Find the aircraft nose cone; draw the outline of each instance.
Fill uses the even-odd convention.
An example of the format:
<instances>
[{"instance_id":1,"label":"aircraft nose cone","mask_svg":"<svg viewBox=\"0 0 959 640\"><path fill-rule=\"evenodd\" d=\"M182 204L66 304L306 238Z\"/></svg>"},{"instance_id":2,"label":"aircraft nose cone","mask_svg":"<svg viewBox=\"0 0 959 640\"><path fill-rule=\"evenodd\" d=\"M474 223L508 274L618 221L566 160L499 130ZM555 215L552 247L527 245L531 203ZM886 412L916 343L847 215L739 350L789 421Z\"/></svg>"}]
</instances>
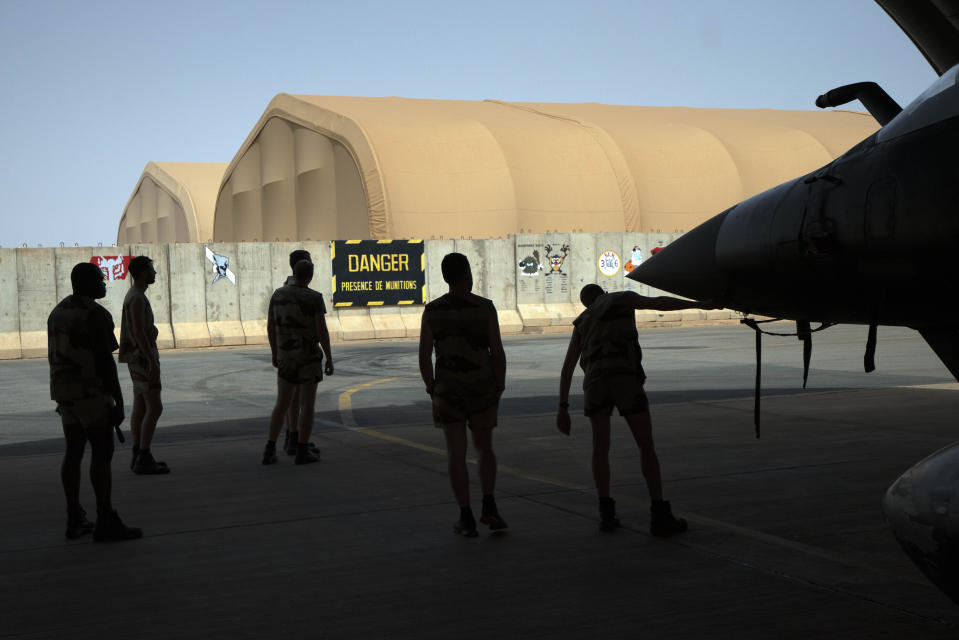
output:
<instances>
[{"instance_id":1,"label":"aircraft nose cone","mask_svg":"<svg viewBox=\"0 0 959 640\"><path fill-rule=\"evenodd\" d=\"M649 257L639 266L628 274L629 278L677 295L698 300L718 299L724 296L726 288L725 281L718 272L716 258L716 242L722 222L730 210L719 214L683 235L654 256Z\"/></svg>"},{"instance_id":2,"label":"aircraft nose cone","mask_svg":"<svg viewBox=\"0 0 959 640\"><path fill-rule=\"evenodd\" d=\"M922 571L955 602L959 603L959 481L956 471L959 466L959 443L954 443L923 460L905 472L888 490L883 500L882 510L890 529L903 548Z\"/></svg>"}]
</instances>

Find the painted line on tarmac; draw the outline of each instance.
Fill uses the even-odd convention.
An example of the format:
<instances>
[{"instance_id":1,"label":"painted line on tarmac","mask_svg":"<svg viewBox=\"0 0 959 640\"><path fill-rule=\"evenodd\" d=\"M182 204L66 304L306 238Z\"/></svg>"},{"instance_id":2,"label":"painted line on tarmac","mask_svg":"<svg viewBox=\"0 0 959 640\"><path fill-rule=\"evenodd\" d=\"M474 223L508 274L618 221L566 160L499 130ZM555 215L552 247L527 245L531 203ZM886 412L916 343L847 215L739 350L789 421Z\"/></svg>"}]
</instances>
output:
<instances>
[{"instance_id":1,"label":"painted line on tarmac","mask_svg":"<svg viewBox=\"0 0 959 640\"><path fill-rule=\"evenodd\" d=\"M342 423L347 429L355 430L359 428L352 411L352 395L361 390L377 385L393 381L398 379L398 377L390 377L388 378L380 379L359 385L340 393L338 399L338 407Z\"/></svg>"},{"instance_id":2,"label":"painted line on tarmac","mask_svg":"<svg viewBox=\"0 0 959 640\"><path fill-rule=\"evenodd\" d=\"M897 578L915 584L927 584L909 572L904 575L886 570L880 570L842 554L746 527L696 514L678 512L701 530L717 530L776 547L790 550L806 556L847 566L854 566L881 575L893 575ZM342 425L351 431L422 451L446 456L446 450L417 442L358 425L352 411L352 395L361 390L398 379L391 377L359 385L340 394L339 403ZM572 483L502 464L497 466L500 472L572 491L592 493L592 486ZM763 569L760 563L736 553L725 552L720 548L686 538L676 540L680 544L746 566ZM648 510L650 501L643 497L631 495L624 486L617 499L621 504ZM472 464L476 464L476 459L471 457L466 460ZM555 505L543 502L542 504L563 510ZM625 527L636 532L642 530ZM535 502L540 502L527 496Z\"/></svg>"}]
</instances>

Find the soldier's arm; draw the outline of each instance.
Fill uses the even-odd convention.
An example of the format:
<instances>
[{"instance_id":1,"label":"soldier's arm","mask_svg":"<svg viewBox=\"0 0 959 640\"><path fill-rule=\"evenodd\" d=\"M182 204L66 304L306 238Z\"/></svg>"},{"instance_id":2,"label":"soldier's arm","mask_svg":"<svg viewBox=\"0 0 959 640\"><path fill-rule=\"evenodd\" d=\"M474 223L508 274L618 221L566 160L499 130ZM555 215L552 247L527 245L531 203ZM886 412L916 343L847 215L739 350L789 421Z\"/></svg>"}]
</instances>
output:
<instances>
[{"instance_id":1,"label":"soldier's arm","mask_svg":"<svg viewBox=\"0 0 959 640\"><path fill-rule=\"evenodd\" d=\"M325 371L327 375L332 375L334 371L330 336L326 322L324 313L317 313L315 316L315 328L319 343L326 357Z\"/></svg>"},{"instance_id":2,"label":"soldier's arm","mask_svg":"<svg viewBox=\"0 0 959 640\"><path fill-rule=\"evenodd\" d=\"M580 334L574 329L566 354L560 376L559 405L557 416L557 427L561 433L569 435L571 427L571 420L568 412L569 400L569 392L574 371L582 349Z\"/></svg>"},{"instance_id":3,"label":"soldier's arm","mask_svg":"<svg viewBox=\"0 0 959 640\"><path fill-rule=\"evenodd\" d=\"M497 313L494 307L490 316L488 331L490 346L490 353L496 384L496 389L497 395L501 395L505 389L505 380L507 363L499 326Z\"/></svg>"},{"instance_id":4,"label":"soldier's arm","mask_svg":"<svg viewBox=\"0 0 959 640\"><path fill-rule=\"evenodd\" d=\"M433 387L435 381L432 358L433 344L433 337L431 329L427 320L427 313L424 311L421 322L419 345L419 369L428 394L432 395Z\"/></svg>"},{"instance_id":5,"label":"soldier's arm","mask_svg":"<svg viewBox=\"0 0 959 640\"><path fill-rule=\"evenodd\" d=\"M273 299L271 298L268 309L267 331L269 344L271 349L273 366L277 367L277 342L275 321L273 313L274 303Z\"/></svg>"},{"instance_id":6,"label":"soldier's arm","mask_svg":"<svg viewBox=\"0 0 959 640\"><path fill-rule=\"evenodd\" d=\"M96 313L91 315L91 324L89 328L97 377L102 381L102 391L113 398L115 402L115 424L122 422L124 418L124 403L116 366L112 352L118 348L113 332L113 325L106 310L101 313Z\"/></svg>"},{"instance_id":7,"label":"soldier's arm","mask_svg":"<svg viewBox=\"0 0 959 640\"><path fill-rule=\"evenodd\" d=\"M667 296L648 297L629 291L625 297L631 307L639 310L644 309L666 311L689 309L713 309L718 308L716 304L710 301L701 301L689 300Z\"/></svg>"},{"instance_id":8,"label":"soldier's arm","mask_svg":"<svg viewBox=\"0 0 959 640\"><path fill-rule=\"evenodd\" d=\"M133 300L130 308L131 314L131 321L133 329L133 337L141 354L148 359L149 365L149 375L152 380L155 376L157 363L154 357L150 342L147 337L145 323L145 301L142 297L138 297Z\"/></svg>"}]
</instances>

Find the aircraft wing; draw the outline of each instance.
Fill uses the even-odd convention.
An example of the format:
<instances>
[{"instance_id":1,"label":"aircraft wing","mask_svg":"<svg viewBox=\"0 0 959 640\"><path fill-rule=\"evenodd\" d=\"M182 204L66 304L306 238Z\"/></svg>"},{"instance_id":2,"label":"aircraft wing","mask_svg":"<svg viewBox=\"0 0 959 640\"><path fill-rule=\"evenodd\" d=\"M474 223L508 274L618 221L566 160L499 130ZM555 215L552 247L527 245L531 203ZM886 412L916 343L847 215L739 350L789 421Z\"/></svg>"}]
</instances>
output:
<instances>
[{"instance_id":1,"label":"aircraft wing","mask_svg":"<svg viewBox=\"0 0 959 640\"><path fill-rule=\"evenodd\" d=\"M876 0L877 4L884 9L912 41L939 75L959 63L959 0Z\"/></svg>"}]
</instances>

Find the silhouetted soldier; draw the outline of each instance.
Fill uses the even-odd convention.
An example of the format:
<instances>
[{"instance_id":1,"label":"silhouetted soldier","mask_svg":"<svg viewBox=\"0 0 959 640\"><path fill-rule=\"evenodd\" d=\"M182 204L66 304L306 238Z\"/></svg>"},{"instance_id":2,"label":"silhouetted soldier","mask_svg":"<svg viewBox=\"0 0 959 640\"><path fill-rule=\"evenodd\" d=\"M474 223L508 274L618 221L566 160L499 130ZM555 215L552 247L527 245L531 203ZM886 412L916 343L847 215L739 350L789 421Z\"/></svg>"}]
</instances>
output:
<instances>
[{"instance_id":1,"label":"silhouetted soldier","mask_svg":"<svg viewBox=\"0 0 959 640\"><path fill-rule=\"evenodd\" d=\"M278 396L270 419L268 440L263 453L262 464L277 463L276 442L294 391L299 393L298 439L295 464L306 464L319 461L319 451L311 452L308 444L313 424L315 399L317 384L323 379L324 367L320 346L326 357L325 373L330 376L334 372L329 335L324 316L326 310L322 294L307 287L313 276L313 264L307 260L300 260L293 267L294 282L277 289L270 300L267 330L272 353L272 360L278 374Z\"/></svg>"},{"instance_id":2,"label":"silhouetted soldier","mask_svg":"<svg viewBox=\"0 0 959 640\"><path fill-rule=\"evenodd\" d=\"M584 413L590 420L593 438L592 471L599 501L601 531L611 531L620 526L610 492L609 448L610 444L610 419L614 405L626 420L640 451L642 470L651 500L651 534L658 536L668 536L687 530L687 521L673 517L669 502L662 499L662 484L659 461L654 448L648 402L643 386L646 379L635 321L635 309L674 310L715 307L701 303L664 296L651 298L629 291L606 293L598 284L588 284L581 289L580 300L587 308L574 322L574 328L561 373L557 427L563 433L569 436L571 426L568 398L570 386L577 359L584 371Z\"/></svg>"},{"instance_id":3,"label":"silhouetted soldier","mask_svg":"<svg viewBox=\"0 0 959 640\"><path fill-rule=\"evenodd\" d=\"M433 419L436 426L443 429L447 446L450 483L460 509L460 516L453 529L456 533L470 537L477 536L476 522L470 506L469 478L466 462L466 427L471 428L474 444L479 454L479 473L484 497L480 521L494 530L506 529L507 525L498 512L494 496L497 463L492 445L492 431L497 423L498 402L505 386L506 361L495 307L491 301L471 293L473 281L468 259L461 253L449 253L442 261L443 278L449 285L449 292L426 305L422 318L419 348L419 368L433 407ZM432 358L434 348L436 352L435 373Z\"/></svg>"},{"instance_id":4,"label":"silhouetted soldier","mask_svg":"<svg viewBox=\"0 0 959 640\"><path fill-rule=\"evenodd\" d=\"M141 529L125 526L113 508L111 499L112 481L110 466L114 450L113 433L124 419L123 399L112 354L118 347L113 331L114 325L110 313L94 301L106 296L106 285L100 268L91 263L78 263L71 272L73 294L63 299L48 316L48 352L51 398L57 402L57 410L61 417L66 444L66 453L60 471L66 499L68 515L66 537L72 539L93 531L94 541L108 542L142 537ZM79 501L81 462L87 440L91 445L90 477L97 500L97 521L95 526L88 521Z\"/></svg>"},{"instance_id":5,"label":"silhouetted soldier","mask_svg":"<svg viewBox=\"0 0 959 640\"><path fill-rule=\"evenodd\" d=\"M299 387L295 387L285 418L286 428L284 442L284 449L288 455L295 455L297 451L298 438L297 427L299 412ZM289 260L291 271L297 262L304 260L312 262L310 253L306 250L298 249L290 253ZM308 447L313 455L319 455L318 447L313 442L308 442ZM295 277L291 274L285 281L284 285L291 285L295 283Z\"/></svg>"},{"instance_id":6,"label":"silhouetted soldier","mask_svg":"<svg viewBox=\"0 0 959 640\"><path fill-rule=\"evenodd\" d=\"M156 281L156 272L151 259L145 256L137 256L130 261L129 270L133 283L124 300L122 310L119 361L127 363L133 387L134 399L130 418L131 426L133 455L130 466L135 474L166 474L170 471L166 463L154 460L151 450L152 439L162 410L160 368L157 340L158 334L151 305L146 295L147 288Z\"/></svg>"}]
</instances>

